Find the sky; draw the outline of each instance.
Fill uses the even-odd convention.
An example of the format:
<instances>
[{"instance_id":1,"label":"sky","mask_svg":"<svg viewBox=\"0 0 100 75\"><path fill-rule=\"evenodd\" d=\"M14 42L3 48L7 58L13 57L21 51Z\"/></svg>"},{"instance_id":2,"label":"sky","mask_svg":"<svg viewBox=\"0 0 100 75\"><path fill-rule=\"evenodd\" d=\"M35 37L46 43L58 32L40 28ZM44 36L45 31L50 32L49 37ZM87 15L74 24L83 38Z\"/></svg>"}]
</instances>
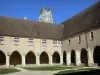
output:
<instances>
[{"instance_id":1,"label":"sky","mask_svg":"<svg viewBox=\"0 0 100 75\"><path fill-rule=\"evenodd\" d=\"M0 0L0 16L4 16L14 18L19 18L23 19L26 12L27 18L29 20L39 21L38 20L39 12L40 10L43 6L47 8L50 8L52 11L53 20L55 24L58 24L64 21L65 20L69 19L70 18L76 14L80 12L90 6L94 4L100 0Z\"/></svg>"}]
</instances>

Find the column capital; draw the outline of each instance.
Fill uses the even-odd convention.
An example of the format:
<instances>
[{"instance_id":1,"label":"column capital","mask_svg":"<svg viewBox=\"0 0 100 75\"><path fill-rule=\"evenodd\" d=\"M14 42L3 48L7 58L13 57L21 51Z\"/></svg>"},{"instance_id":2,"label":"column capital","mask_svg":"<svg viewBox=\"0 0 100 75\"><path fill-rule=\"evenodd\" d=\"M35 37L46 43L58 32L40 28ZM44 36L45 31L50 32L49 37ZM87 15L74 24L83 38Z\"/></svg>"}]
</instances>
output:
<instances>
[{"instance_id":1,"label":"column capital","mask_svg":"<svg viewBox=\"0 0 100 75\"><path fill-rule=\"evenodd\" d=\"M38 51L37 53L38 57L40 54Z\"/></svg>"},{"instance_id":2,"label":"column capital","mask_svg":"<svg viewBox=\"0 0 100 75\"><path fill-rule=\"evenodd\" d=\"M50 53L50 56L52 56L52 53Z\"/></svg>"},{"instance_id":3,"label":"column capital","mask_svg":"<svg viewBox=\"0 0 100 75\"><path fill-rule=\"evenodd\" d=\"M7 56L10 56L11 55L10 52L7 52Z\"/></svg>"},{"instance_id":4,"label":"column capital","mask_svg":"<svg viewBox=\"0 0 100 75\"><path fill-rule=\"evenodd\" d=\"M27 54L24 53L21 55L25 56Z\"/></svg>"}]
</instances>

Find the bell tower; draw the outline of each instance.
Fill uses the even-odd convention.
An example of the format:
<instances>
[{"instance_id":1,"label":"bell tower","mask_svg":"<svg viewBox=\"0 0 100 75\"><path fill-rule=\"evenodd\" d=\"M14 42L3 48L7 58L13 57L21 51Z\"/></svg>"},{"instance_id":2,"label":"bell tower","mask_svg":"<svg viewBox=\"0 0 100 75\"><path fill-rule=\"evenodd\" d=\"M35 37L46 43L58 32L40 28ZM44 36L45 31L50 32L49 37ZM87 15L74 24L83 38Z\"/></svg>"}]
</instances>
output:
<instances>
[{"instance_id":1,"label":"bell tower","mask_svg":"<svg viewBox=\"0 0 100 75\"><path fill-rule=\"evenodd\" d=\"M39 17L39 21L40 21L46 22L53 23L52 13L51 9L42 7L40 10Z\"/></svg>"}]
</instances>

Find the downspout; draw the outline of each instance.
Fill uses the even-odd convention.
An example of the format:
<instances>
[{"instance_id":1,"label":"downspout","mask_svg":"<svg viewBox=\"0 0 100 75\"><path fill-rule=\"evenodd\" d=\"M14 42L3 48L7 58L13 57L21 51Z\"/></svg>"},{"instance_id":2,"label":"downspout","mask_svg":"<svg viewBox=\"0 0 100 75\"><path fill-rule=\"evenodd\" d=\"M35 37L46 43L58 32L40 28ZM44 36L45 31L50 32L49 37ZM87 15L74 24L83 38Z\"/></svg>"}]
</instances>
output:
<instances>
[{"instance_id":1,"label":"downspout","mask_svg":"<svg viewBox=\"0 0 100 75\"><path fill-rule=\"evenodd\" d=\"M88 45L87 34L85 32L86 43L86 47L88 50Z\"/></svg>"}]
</instances>

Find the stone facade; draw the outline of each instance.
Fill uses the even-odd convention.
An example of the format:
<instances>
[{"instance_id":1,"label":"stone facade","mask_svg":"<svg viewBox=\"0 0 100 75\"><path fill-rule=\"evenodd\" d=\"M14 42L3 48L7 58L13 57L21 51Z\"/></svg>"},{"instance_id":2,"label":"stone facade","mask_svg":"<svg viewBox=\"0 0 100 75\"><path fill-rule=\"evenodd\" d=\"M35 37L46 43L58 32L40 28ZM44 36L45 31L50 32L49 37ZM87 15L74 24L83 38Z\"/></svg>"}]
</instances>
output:
<instances>
[{"instance_id":1,"label":"stone facade","mask_svg":"<svg viewBox=\"0 0 100 75\"><path fill-rule=\"evenodd\" d=\"M82 34L78 34L74 36L67 38L69 39L64 39L63 41L62 50L65 51L66 51L67 56L66 54L67 58L67 65L71 65L71 51L74 50L75 52L75 61L76 59L75 65L77 65L78 66L84 64L80 62L83 62L80 60L82 60L81 56L82 54L81 53L84 48L86 51L87 56L86 54L84 59L83 57L83 60L87 58L88 60L87 59L88 65L89 66L98 65L96 64L100 62L99 61L94 63L95 58L94 57L94 51L96 46L100 46L100 41L99 37L100 39L99 32L100 34L100 29L98 28L99 29L94 29L90 31L81 33ZM93 39L91 39L91 32L93 32ZM80 43L77 41L79 41L78 37L80 36L81 38ZM70 44L68 44L68 40L70 39Z\"/></svg>"},{"instance_id":2,"label":"stone facade","mask_svg":"<svg viewBox=\"0 0 100 75\"><path fill-rule=\"evenodd\" d=\"M5 61L7 62L2 63L8 67L19 65L24 67L25 66L30 65L34 64L32 65L38 65L36 66L44 64L52 65L55 64L55 63L60 65L61 63L62 65L61 48L61 44L56 44L58 45L54 46L53 41L52 39L46 39L46 44L44 44L42 43L42 39L38 39L34 38L33 41L34 41L32 46L30 43L32 42L29 42L29 38L25 38L17 37L20 39L16 39L20 42L16 43L13 43L17 41L14 41L14 38L16 37L12 37L2 36L0 37L4 39L3 40L1 44L0 45L0 52L1 54L4 53L6 59ZM51 61L53 60L53 56L54 52L58 53L59 57L60 57L59 60L61 62L56 62L58 63ZM32 55L31 59L29 60L26 59L26 55L30 52L31 52L30 55L33 53L34 55ZM41 58L40 60L40 56L42 57L41 54L44 53L43 57L44 56L48 57L45 59L45 57ZM15 57L19 57L20 58L15 58L13 57L11 56L14 55ZM14 63L15 60L20 62L17 63ZM34 61L30 61L33 59L33 60L37 60L33 62ZM48 62L49 63L45 63L44 61ZM39 62L44 62L44 63L39 64L41 63ZM19 54L18 56L15 54ZM12 59L13 60L10 60L11 58L12 57ZM33 56L34 56L36 57L34 58ZM20 59L22 60L17 60ZM27 62L28 64L25 63ZM2 65L1 62L0 64ZM41 60L42 59L44 60ZM11 63L12 62L12 65Z\"/></svg>"}]
</instances>

